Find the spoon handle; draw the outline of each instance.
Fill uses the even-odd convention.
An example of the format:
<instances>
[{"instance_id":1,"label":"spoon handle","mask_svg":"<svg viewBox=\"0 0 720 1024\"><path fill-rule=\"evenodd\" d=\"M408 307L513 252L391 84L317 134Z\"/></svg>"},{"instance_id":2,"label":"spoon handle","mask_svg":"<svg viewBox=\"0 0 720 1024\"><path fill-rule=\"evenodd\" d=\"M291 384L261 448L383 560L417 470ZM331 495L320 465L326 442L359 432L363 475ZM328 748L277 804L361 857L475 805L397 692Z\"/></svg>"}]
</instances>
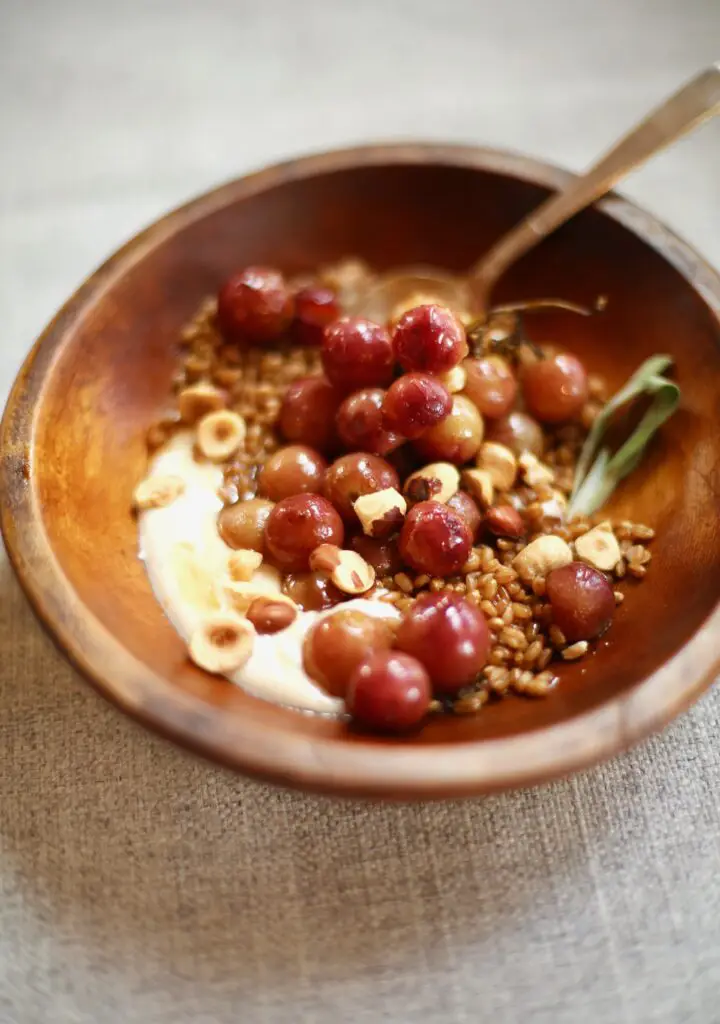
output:
<instances>
[{"instance_id":1,"label":"spoon handle","mask_svg":"<svg viewBox=\"0 0 720 1024\"><path fill-rule=\"evenodd\" d=\"M586 173L575 179L562 191L550 197L500 240L474 265L469 274L470 284L477 300L483 303L496 281L508 267L563 223L606 193L616 182L651 156L703 121L720 112L720 62L706 69L682 87L624 137Z\"/></svg>"}]
</instances>

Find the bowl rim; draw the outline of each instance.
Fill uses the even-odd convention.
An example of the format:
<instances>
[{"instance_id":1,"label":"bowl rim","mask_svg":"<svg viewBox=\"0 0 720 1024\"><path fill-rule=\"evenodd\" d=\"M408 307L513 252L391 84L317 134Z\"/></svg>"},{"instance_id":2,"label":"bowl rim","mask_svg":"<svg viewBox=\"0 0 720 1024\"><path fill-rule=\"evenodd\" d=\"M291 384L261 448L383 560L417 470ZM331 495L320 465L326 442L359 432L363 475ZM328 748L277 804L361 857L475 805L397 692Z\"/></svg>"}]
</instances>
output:
<instances>
[{"instance_id":1,"label":"bowl rim","mask_svg":"<svg viewBox=\"0 0 720 1024\"><path fill-rule=\"evenodd\" d=\"M77 595L57 562L45 531L33 481L34 410L68 329L83 316L83 310L147 253L176 231L230 203L292 180L360 166L437 164L495 172L556 189L570 181L574 175L546 162L509 151L465 145L415 142L372 144L318 153L281 162L224 184L185 203L142 230L107 259L64 304L33 345L11 389L0 429L0 485L3 491L0 524L12 566L39 619L68 659L101 693L145 725L204 756L245 773L300 788L335 794L407 799L459 797L534 784L571 773L608 758L664 726L708 687L720 670L720 599L700 627L671 659L627 691L558 724L498 739L440 743L433 746L352 742L323 737L310 739L276 723L253 725L182 690L135 658L99 621ZM663 256L702 297L720 324L720 277L699 254L648 212L613 193L596 205Z\"/></svg>"}]
</instances>

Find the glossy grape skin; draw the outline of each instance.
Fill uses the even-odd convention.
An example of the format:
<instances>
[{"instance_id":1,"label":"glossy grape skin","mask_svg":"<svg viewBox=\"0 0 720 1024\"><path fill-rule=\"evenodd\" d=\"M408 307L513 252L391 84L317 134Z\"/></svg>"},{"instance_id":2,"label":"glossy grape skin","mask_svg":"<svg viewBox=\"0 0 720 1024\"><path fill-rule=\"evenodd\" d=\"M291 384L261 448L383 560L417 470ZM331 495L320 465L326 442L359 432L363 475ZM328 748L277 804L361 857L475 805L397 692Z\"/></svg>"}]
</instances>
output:
<instances>
[{"instance_id":1,"label":"glossy grape skin","mask_svg":"<svg viewBox=\"0 0 720 1024\"><path fill-rule=\"evenodd\" d=\"M308 675L330 694L341 698L345 697L351 675L362 661L376 651L390 649L394 638L394 631L388 620L368 615L356 609L342 609L320 620L307 632L303 646L303 666Z\"/></svg>"},{"instance_id":2,"label":"glossy grape skin","mask_svg":"<svg viewBox=\"0 0 720 1024\"><path fill-rule=\"evenodd\" d=\"M467 355L468 349L464 326L448 308L435 304L416 306L404 313L396 323L393 334L396 359L405 371L416 371L434 374L441 374L453 368Z\"/></svg>"},{"instance_id":3,"label":"glossy grape skin","mask_svg":"<svg viewBox=\"0 0 720 1024\"><path fill-rule=\"evenodd\" d=\"M293 339L300 344L311 346L318 346L322 344L325 328L339 317L341 310L339 301L335 292L331 289L321 285L311 285L297 291L295 295L295 316L292 326Z\"/></svg>"},{"instance_id":4,"label":"glossy grape skin","mask_svg":"<svg viewBox=\"0 0 720 1024\"><path fill-rule=\"evenodd\" d=\"M324 474L327 468L327 463L320 453L308 446L292 445L278 449L267 459L258 477L258 489L261 496L276 502L288 497L302 493L319 493L322 489Z\"/></svg>"},{"instance_id":5,"label":"glossy grape skin","mask_svg":"<svg viewBox=\"0 0 720 1024\"><path fill-rule=\"evenodd\" d=\"M551 571L546 578L546 594L551 606L553 621L563 633L569 643L584 640L590 640L602 634L611 624L615 611L615 601L612 587L603 573L582 562L576 561Z\"/></svg>"},{"instance_id":6,"label":"glossy grape skin","mask_svg":"<svg viewBox=\"0 0 720 1024\"><path fill-rule=\"evenodd\" d=\"M400 534L399 547L402 558L415 571L437 577L450 576L459 572L469 557L473 540L471 530L465 519L457 512L445 505L434 501L423 501L412 507L406 517Z\"/></svg>"},{"instance_id":7,"label":"glossy grape skin","mask_svg":"<svg viewBox=\"0 0 720 1024\"><path fill-rule=\"evenodd\" d=\"M452 397L442 383L428 374L408 373L395 380L387 392L383 404L383 421L386 428L408 439L416 439L430 428L441 423L450 414L452 406Z\"/></svg>"},{"instance_id":8,"label":"glossy grape skin","mask_svg":"<svg viewBox=\"0 0 720 1024\"><path fill-rule=\"evenodd\" d=\"M265 526L265 547L270 558L277 567L287 572L301 572L308 569L310 555L315 548L325 543L341 546L345 535L342 520L330 502L318 494L302 494L283 499L272 509Z\"/></svg>"},{"instance_id":9,"label":"glossy grape skin","mask_svg":"<svg viewBox=\"0 0 720 1024\"><path fill-rule=\"evenodd\" d=\"M392 341L386 329L360 317L345 317L334 322L325 329L321 353L326 376L337 389L345 393L367 387L384 387L391 383L395 361Z\"/></svg>"},{"instance_id":10,"label":"glossy grape skin","mask_svg":"<svg viewBox=\"0 0 720 1024\"><path fill-rule=\"evenodd\" d=\"M218 517L218 529L221 537L228 546L234 549L248 549L260 552L264 551L264 533L267 520L274 506L273 502L259 498L239 501L222 509Z\"/></svg>"},{"instance_id":11,"label":"glossy grape skin","mask_svg":"<svg viewBox=\"0 0 720 1024\"><path fill-rule=\"evenodd\" d=\"M361 533L352 538L350 546L374 568L378 577L393 576L403 570L403 564L396 539L389 540L374 538Z\"/></svg>"},{"instance_id":12,"label":"glossy grape skin","mask_svg":"<svg viewBox=\"0 0 720 1024\"><path fill-rule=\"evenodd\" d=\"M284 576L282 583L282 592L289 597L304 611L321 611L332 607L344 601L346 597L331 581L323 572L292 572Z\"/></svg>"},{"instance_id":13,"label":"glossy grape skin","mask_svg":"<svg viewBox=\"0 0 720 1024\"><path fill-rule=\"evenodd\" d=\"M360 450L380 455L386 455L402 443L402 437L384 429L382 409L385 391L379 388L369 388L357 391L348 396L341 404L337 413L337 427L339 436L344 445L352 451Z\"/></svg>"},{"instance_id":14,"label":"glossy grape skin","mask_svg":"<svg viewBox=\"0 0 720 1024\"><path fill-rule=\"evenodd\" d=\"M292 318L294 305L292 295L280 271L260 266L250 266L230 277L221 288L218 294L217 320L222 334L227 341L255 344L265 344L279 338L288 327Z\"/></svg>"},{"instance_id":15,"label":"glossy grape skin","mask_svg":"<svg viewBox=\"0 0 720 1024\"><path fill-rule=\"evenodd\" d=\"M430 681L427 672L417 660L405 654L394 651L380 651L365 659L352 674L347 691L346 706L357 725L376 731L395 733L403 732L419 725L427 714L431 697Z\"/></svg>"},{"instance_id":16,"label":"glossy grape skin","mask_svg":"<svg viewBox=\"0 0 720 1024\"><path fill-rule=\"evenodd\" d=\"M423 434L415 443L416 450L427 461L450 461L457 465L461 465L469 461L478 451L482 442L484 433L483 419L474 404L464 394L453 395L451 413L441 422Z\"/></svg>"},{"instance_id":17,"label":"glossy grape skin","mask_svg":"<svg viewBox=\"0 0 720 1024\"><path fill-rule=\"evenodd\" d=\"M357 523L357 517L352 505L358 497L389 488L399 489L399 479L397 473L388 462L378 456L365 452L355 452L338 458L326 471L323 488L324 495L334 506L347 523Z\"/></svg>"},{"instance_id":18,"label":"glossy grape skin","mask_svg":"<svg viewBox=\"0 0 720 1024\"><path fill-rule=\"evenodd\" d=\"M332 452L337 446L335 417L342 398L323 375L302 378L290 384L283 398L278 423L281 432L287 441L306 445L324 453Z\"/></svg>"},{"instance_id":19,"label":"glossy grape skin","mask_svg":"<svg viewBox=\"0 0 720 1024\"><path fill-rule=\"evenodd\" d=\"M498 419L508 414L512 408L517 395L518 385L514 373L505 359L497 355L491 355L478 358L467 359L462 363L466 373L466 381L463 393L469 398L485 419Z\"/></svg>"},{"instance_id":20,"label":"glossy grape skin","mask_svg":"<svg viewBox=\"0 0 720 1024\"><path fill-rule=\"evenodd\" d=\"M482 521L482 515L475 500L465 491L459 490L446 502L447 506L460 515L465 521L470 529L473 542L475 541L479 532Z\"/></svg>"},{"instance_id":21,"label":"glossy grape skin","mask_svg":"<svg viewBox=\"0 0 720 1024\"><path fill-rule=\"evenodd\" d=\"M527 451L539 457L543 455L544 445L544 435L538 422L523 412L514 411L498 420L489 420L487 424L487 439L503 444L518 455Z\"/></svg>"},{"instance_id":22,"label":"glossy grape skin","mask_svg":"<svg viewBox=\"0 0 720 1024\"><path fill-rule=\"evenodd\" d=\"M491 636L485 617L478 607L461 595L452 593L429 593L420 596L405 614L397 632L395 646L419 660L430 674L434 691L445 694L453 694L473 681L486 664L491 646Z\"/></svg>"},{"instance_id":23,"label":"glossy grape skin","mask_svg":"<svg viewBox=\"0 0 720 1024\"><path fill-rule=\"evenodd\" d=\"M522 384L523 396L528 412L542 423L555 424L566 422L577 417L580 413L589 395L587 374L583 365L574 355L567 353L559 353L548 358L539 360L527 366L522 375Z\"/></svg>"}]
</instances>

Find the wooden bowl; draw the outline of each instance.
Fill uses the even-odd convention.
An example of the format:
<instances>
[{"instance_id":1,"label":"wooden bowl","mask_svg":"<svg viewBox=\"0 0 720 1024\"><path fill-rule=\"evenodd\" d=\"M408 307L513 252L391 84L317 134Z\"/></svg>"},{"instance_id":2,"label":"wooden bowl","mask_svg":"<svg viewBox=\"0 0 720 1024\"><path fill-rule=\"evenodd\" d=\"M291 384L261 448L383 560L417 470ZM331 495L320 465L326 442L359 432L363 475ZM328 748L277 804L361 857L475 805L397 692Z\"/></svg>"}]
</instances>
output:
<instances>
[{"instance_id":1,"label":"wooden bowl","mask_svg":"<svg viewBox=\"0 0 720 1024\"><path fill-rule=\"evenodd\" d=\"M600 293L610 298L605 314L588 319L559 314L532 320L536 337L574 349L616 388L646 356L663 351L673 354L684 405L662 432L642 466L618 493L613 510L657 529L649 580L630 591L609 636L589 659L561 668L562 683L546 701L509 699L468 718L436 718L416 737L399 740L353 735L340 722L301 714L264 702L195 668L155 600L137 555L136 525L129 511L131 492L146 467L144 432L167 404L180 327L230 271L249 262L275 264L292 273L356 253L378 267L427 262L462 269L552 190L568 181L567 173L526 158L485 149L427 145L399 145L346 150L289 162L221 187L158 221L115 254L67 303L34 346L12 390L2 429L2 525L11 560L40 618L68 657L106 695L138 719L184 745L237 769L295 786L337 793L399 798L449 797L536 783L604 759L665 724L709 685L720 667L720 431L718 427L720 372L720 279L691 249L645 212L616 197L581 215L513 268L499 289L498 298L556 295L588 304Z\"/></svg>"}]
</instances>

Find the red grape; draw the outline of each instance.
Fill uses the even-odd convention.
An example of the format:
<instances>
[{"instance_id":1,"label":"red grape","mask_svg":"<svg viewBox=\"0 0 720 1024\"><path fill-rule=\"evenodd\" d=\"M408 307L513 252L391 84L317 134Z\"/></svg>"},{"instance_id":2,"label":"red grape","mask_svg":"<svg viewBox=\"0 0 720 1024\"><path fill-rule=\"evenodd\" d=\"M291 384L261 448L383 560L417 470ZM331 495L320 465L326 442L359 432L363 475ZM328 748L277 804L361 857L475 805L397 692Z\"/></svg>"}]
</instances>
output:
<instances>
[{"instance_id":1,"label":"red grape","mask_svg":"<svg viewBox=\"0 0 720 1024\"><path fill-rule=\"evenodd\" d=\"M464 327L455 315L448 309L439 305L431 304L418 306L404 313L395 326L393 338L397 360L405 371L419 371L438 374L446 372L459 363L468 351Z\"/></svg>"},{"instance_id":2,"label":"red grape","mask_svg":"<svg viewBox=\"0 0 720 1024\"><path fill-rule=\"evenodd\" d=\"M516 379L511 368L505 359L497 355L491 355L480 358L472 358L464 361L463 366L466 372L466 380L464 392L475 405L483 416L489 419L495 419L508 415L514 403L518 388Z\"/></svg>"},{"instance_id":3,"label":"red grape","mask_svg":"<svg viewBox=\"0 0 720 1024\"><path fill-rule=\"evenodd\" d=\"M388 540L375 538L364 534L358 534L351 539L351 547L374 568L378 576L392 576L402 571L403 565L396 540Z\"/></svg>"},{"instance_id":4,"label":"red grape","mask_svg":"<svg viewBox=\"0 0 720 1024\"><path fill-rule=\"evenodd\" d=\"M357 723L370 729L388 732L401 732L419 725L427 713L431 696L430 680L423 666L415 659L405 654L392 651L383 651L373 654L361 663L351 676L347 693L346 706L352 717Z\"/></svg>"},{"instance_id":5,"label":"red grape","mask_svg":"<svg viewBox=\"0 0 720 1024\"><path fill-rule=\"evenodd\" d=\"M335 292L331 289L320 285L301 288L295 295L295 317L292 327L293 337L299 344L319 346L322 342L325 327L334 321L340 314L340 305Z\"/></svg>"},{"instance_id":6,"label":"red grape","mask_svg":"<svg viewBox=\"0 0 720 1024\"><path fill-rule=\"evenodd\" d=\"M339 407L337 415L338 434L346 447L352 450L362 450L381 455L387 454L402 443L402 437L384 429L382 409L385 391L378 388L358 390L346 398Z\"/></svg>"},{"instance_id":7,"label":"red grape","mask_svg":"<svg viewBox=\"0 0 720 1024\"><path fill-rule=\"evenodd\" d=\"M603 573L582 562L576 561L551 571L546 578L546 593L551 606L553 620L569 642L594 639L608 628L614 616L615 602L612 587Z\"/></svg>"},{"instance_id":8,"label":"red grape","mask_svg":"<svg viewBox=\"0 0 720 1024\"><path fill-rule=\"evenodd\" d=\"M543 454L544 444L544 438L542 429L536 421L524 413L515 411L500 419L487 421L487 439L503 444L519 455L527 451L539 457Z\"/></svg>"},{"instance_id":9,"label":"red grape","mask_svg":"<svg viewBox=\"0 0 720 1024\"><path fill-rule=\"evenodd\" d=\"M446 502L447 506L460 515L465 521L470 529L473 541L476 539L481 525L482 518L481 513L474 499L465 491L459 490Z\"/></svg>"},{"instance_id":10,"label":"red grape","mask_svg":"<svg viewBox=\"0 0 720 1024\"><path fill-rule=\"evenodd\" d=\"M325 329L322 347L322 359L325 373L333 385L345 392L367 387L383 387L388 385L392 379L394 366L394 354L392 342L388 333L383 327L359 317L347 317L334 322Z\"/></svg>"},{"instance_id":11,"label":"red grape","mask_svg":"<svg viewBox=\"0 0 720 1024\"><path fill-rule=\"evenodd\" d=\"M221 537L228 546L234 549L249 549L262 552L264 548L264 535L265 525L273 507L273 502L257 498L237 502L222 509L218 518L218 529Z\"/></svg>"},{"instance_id":12,"label":"red grape","mask_svg":"<svg viewBox=\"0 0 720 1024\"><path fill-rule=\"evenodd\" d=\"M423 501L412 507L407 515L400 534L399 545L402 558L417 572L439 577L449 576L459 572L468 559L472 546L472 533L467 521L457 512L445 505L434 501Z\"/></svg>"},{"instance_id":13,"label":"red grape","mask_svg":"<svg viewBox=\"0 0 720 1024\"><path fill-rule=\"evenodd\" d=\"M462 394L453 395L451 413L438 424L427 431L416 441L415 446L420 455L429 461L450 461L460 466L470 460L478 451L483 438L484 427L482 418L473 403Z\"/></svg>"},{"instance_id":14,"label":"red grape","mask_svg":"<svg viewBox=\"0 0 720 1024\"><path fill-rule=\"evenodd\" d=\"M335 418L341 398L324 376L317 375L300 379L290 384L284 396L279 416L279 429L288 441L304 444L323 452L328 452L336 448L336 427Z\"/></svg>"},{"instance_id":15,"label":"red grape","mask_svg":"<svg viewBox=\"0 0 720 1024\"><path fill-rule=\"evenodd\" d=\"M522 374L523 395L527 409L540 422L551 424L561 423L574 418L579 414L588 397L588 383L586 371L579 359L568 353L561 353L548 358L539 360L529 365Z\"/></svg>"},{"instance_id":16,"label":"red grape","mask_svg":"<svg viewBox=\"0 0 720 1024\"><path fill-rule=\"evenodd\" d=\"M435 690L444 693L454 693L472 682L485 665L489 655L491 643L490 631L483 613L470 601L458 594L448 593L428 593L420 596L406 613L398 629L395 647L418 659L429 673Z\"/></svg>"},{"instance_id":17,"label":"red grape","mask_svg":"<svg viewBox=\"0 0 720 1024\"><path fill-rule=\"evenodd\" d=\"M287 572L300 572L308 569L310 555L315 548L324 543L342 546L344 535L342 520L329 501L317 494L301 494L283 499L272 510L265 525L265 544L269 555L277 567Z\"/></svg>"},{"instance_id":18,"label":"red grape","mask_svg":"<svg viewBox=\"0 0 720 1024\"><path fill-rule=\"evenodd\" d=\"M383 403L383 420L387 429L397 433L408 439L416 439L427 430L443 421L450 413L452 406L451 395L440 381L430 375L418 373L407 373L396 380L388 390Z\"/></svg>"},{"instance_id":19,"label":"red grape","mask_svg":"<svg viewBox=\"0 0 720 1024\"><path fill-rule=\"evenodd\" d=\"M303 611L318 611L330 608L345 600L345 596L323 572L294 572L285 575L282 584L282 590L284 594L292 599Z\"/></svg>"},{"instance_id":20,"label":"red grape","mask_svg":"<svg viewBox=\"0 0 720 1024\"><path fill-rule=\"evenodd\" d=\"M399 479L395 470L383 459L370 453L356 452L340 457L326 471L323 489L324 495L335 507L346 522L355 524L358 520L352 505L358 497L389 488L399 489Z\"/></svg>"},{"instance_id":21,"label":"red grape","mask_svg":"<svg viewBox=\"0 0 720 1024\"><path fill-rule=\"evenodd\" d=\"M344 698L351 674L368 655L378 650L388 650L392 645L394 631L388 620L368 615L355 609L343 609L325 617L315 624L306 635L303 645L303 664L306 672L328 692L335 696Z\"/></svg>"},{"instance_id":22,"label":"red grape","mask_svg":"<svg viewBox=\"0 0 720 1024\"><path fill-rule=\"evenodd\" d=\"M259 475L258 484L260 494L275 501L301 493L318 492L322 489L322 484L327 462L318 452L307 446L293 445L278 449L266 461Z\"/></svg>"},{"instance_id":23,"label":"red grape","mask_svg":"<svg viewBox=\"0 0 720 1024\"><path fill-rule=\"evenodd\" d=\"M281 273L271 268L251 266L230 277L219 291L217 315L219 327L226 340L233 341L243 340L262 344L277 339L289 326L293 312L293 299Z\"/></svg>"}]
</instances>

